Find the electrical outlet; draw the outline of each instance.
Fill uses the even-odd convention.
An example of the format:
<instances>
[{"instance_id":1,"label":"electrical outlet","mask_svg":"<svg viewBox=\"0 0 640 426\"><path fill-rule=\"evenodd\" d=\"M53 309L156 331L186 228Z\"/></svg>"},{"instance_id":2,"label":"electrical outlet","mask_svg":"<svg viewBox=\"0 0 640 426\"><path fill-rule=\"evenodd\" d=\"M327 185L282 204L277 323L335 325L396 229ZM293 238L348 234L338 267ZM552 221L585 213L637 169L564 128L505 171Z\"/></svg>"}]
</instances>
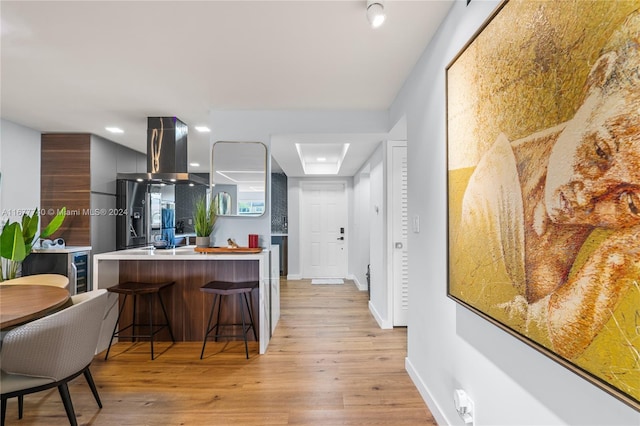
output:
<instances>
[{"instance_id":1,"label":"electrical outlet","mask_svg":"<svg viewBox=\"0 0 640 426\"><path fill-rule=\"evenodd\" d=\"M465 425L469 425L474 426L474 402L463 389L456 389L454 392L454 405L456 410L465 423Z\"/></svg>"}]
</instances>

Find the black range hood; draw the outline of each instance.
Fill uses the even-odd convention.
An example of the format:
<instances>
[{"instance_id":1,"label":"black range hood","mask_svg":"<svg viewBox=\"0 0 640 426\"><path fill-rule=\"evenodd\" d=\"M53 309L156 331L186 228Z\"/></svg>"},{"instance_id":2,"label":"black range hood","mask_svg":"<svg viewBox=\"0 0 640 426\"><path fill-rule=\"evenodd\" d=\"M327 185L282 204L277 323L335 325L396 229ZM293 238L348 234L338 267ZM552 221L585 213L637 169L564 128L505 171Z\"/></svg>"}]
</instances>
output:
<instances>
[{"instance_id":1,"label":"black range hood","mask_svg":"<svg viewBox=\"0 0 640 426\"><path fill-rule=\"evenodd\" d=\"M169 184L184 183L190 183L208 186L210 181L202 177L187 171L187 137L188 129L187 125L176 117L148 117L147 138L147 173L117 173L117 179L138 181L152 183L165 183Z\"/></svg>"}]
</instances>

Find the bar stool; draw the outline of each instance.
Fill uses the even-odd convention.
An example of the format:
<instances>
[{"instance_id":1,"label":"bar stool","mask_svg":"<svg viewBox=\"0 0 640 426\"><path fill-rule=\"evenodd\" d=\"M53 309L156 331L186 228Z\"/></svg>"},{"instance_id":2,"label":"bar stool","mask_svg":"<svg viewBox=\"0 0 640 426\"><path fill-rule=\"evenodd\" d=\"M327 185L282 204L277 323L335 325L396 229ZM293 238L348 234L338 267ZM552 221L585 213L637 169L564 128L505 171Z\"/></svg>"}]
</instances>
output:
<instances>
[{"instance_id":1,"label":"bar stool","mask_svg":"<svg viewBox=\"0 0 640 426\"><path fill-rule=\"evenodd\" d=\"M245 346L246 359L249 359L247 336L247 332L251 329L253 332L255 340L258 340L253 319L252 308L247 296L251 291L259 286L259 281L239 282L211 281L199 289L203 292L215 295L207 325L207 330L204 337L200 359L202 359L209 334L215 330L214 338L216 342L219 337L243 337ZM237 295L240 308L242 324L237 323L221 324L220 321L222 302L222 296ZM239 326L242 325L242 335L236 335L220 334L220 327L227 326ZM215 311L216 301L218 302L218 308L216 324L211 326L212 319ZM245 304L248 312L250 323L246 324L244 309Z\"/></svg>"},{"instance_id":2,"label":"bar stool","mask_svg":"<svg viewBox=\"0 0 640 426\"><path fill-rule=\"evenodd\" d=\"M154 360L154 335L166 327L168 329L172 342L175 343L175 340L171 328L166 310L160 294L161 290L174 284L174 281L156 283L136 282L124 282L106 289L110 292L121 294L125 296L120 308L112 336L104 359L107 360L114 337L120 337L120 333L132 327L132 334L124 337L138 338L149 338L151 346L151 359ZM149 317L149 322L145 324L136 323L136 316L137 296L146 296L148 301ZM122 328L118 328L121 315L125 306L128 295L133 295L133 310L132 323ZM164 324L153 324L153 294L157 295L165 320ZM149 327L149 334L136 334L136 327Z\"/></svg>"}]
</instances>

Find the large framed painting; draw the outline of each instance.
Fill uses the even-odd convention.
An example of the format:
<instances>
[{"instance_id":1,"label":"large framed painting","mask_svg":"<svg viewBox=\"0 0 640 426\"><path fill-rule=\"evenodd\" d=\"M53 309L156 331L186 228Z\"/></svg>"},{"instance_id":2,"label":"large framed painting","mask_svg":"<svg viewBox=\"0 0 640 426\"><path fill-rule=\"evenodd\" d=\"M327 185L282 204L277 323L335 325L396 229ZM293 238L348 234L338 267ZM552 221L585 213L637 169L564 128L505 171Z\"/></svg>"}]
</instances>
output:
<instances>
[{"instance_id":1,"label":"large framed painting","mask_svg":"<svg viewBox=\"0 0 640 426\"><path fill-rule=\"evenodd\" d=\"M528 1L510 0L502 3L447 68L447 117L449 296L626 403L640 411L640 1Z\"/></svg>"}]
</instances>

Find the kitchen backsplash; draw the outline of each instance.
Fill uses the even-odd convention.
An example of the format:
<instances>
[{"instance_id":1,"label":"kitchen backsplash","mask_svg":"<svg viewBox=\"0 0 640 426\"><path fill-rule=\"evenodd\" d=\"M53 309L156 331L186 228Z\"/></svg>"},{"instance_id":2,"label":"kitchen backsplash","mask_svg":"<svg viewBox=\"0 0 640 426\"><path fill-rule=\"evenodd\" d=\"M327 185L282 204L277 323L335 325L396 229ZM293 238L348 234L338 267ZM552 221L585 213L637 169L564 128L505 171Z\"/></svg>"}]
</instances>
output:
<instances>
[{"instance_id":1,"label":"kitchen backsplash","mask_svg":"<svg viewBox=\"0 0 640 426\"><path fill-rule=\"evenodd\" d=\"M191 186L179 184L175 186L175 202L176 210L175 214L176 226L176 234L187 233L194 233L193 222L193 206L195 201L206 193L206 186Z\"/></svg>"},{"instance_id":2,"label":"kitchen backsplash","mask_svg":"<svg viewBox=\"0 0 640 426\"><path fill-rule=\"evenodd\" d=\"M283 173L271 173L271 232L277 234L288 234L288 221L287 217L288 213L287 192L287 176Z\"/></svg>"}]
</instances>

